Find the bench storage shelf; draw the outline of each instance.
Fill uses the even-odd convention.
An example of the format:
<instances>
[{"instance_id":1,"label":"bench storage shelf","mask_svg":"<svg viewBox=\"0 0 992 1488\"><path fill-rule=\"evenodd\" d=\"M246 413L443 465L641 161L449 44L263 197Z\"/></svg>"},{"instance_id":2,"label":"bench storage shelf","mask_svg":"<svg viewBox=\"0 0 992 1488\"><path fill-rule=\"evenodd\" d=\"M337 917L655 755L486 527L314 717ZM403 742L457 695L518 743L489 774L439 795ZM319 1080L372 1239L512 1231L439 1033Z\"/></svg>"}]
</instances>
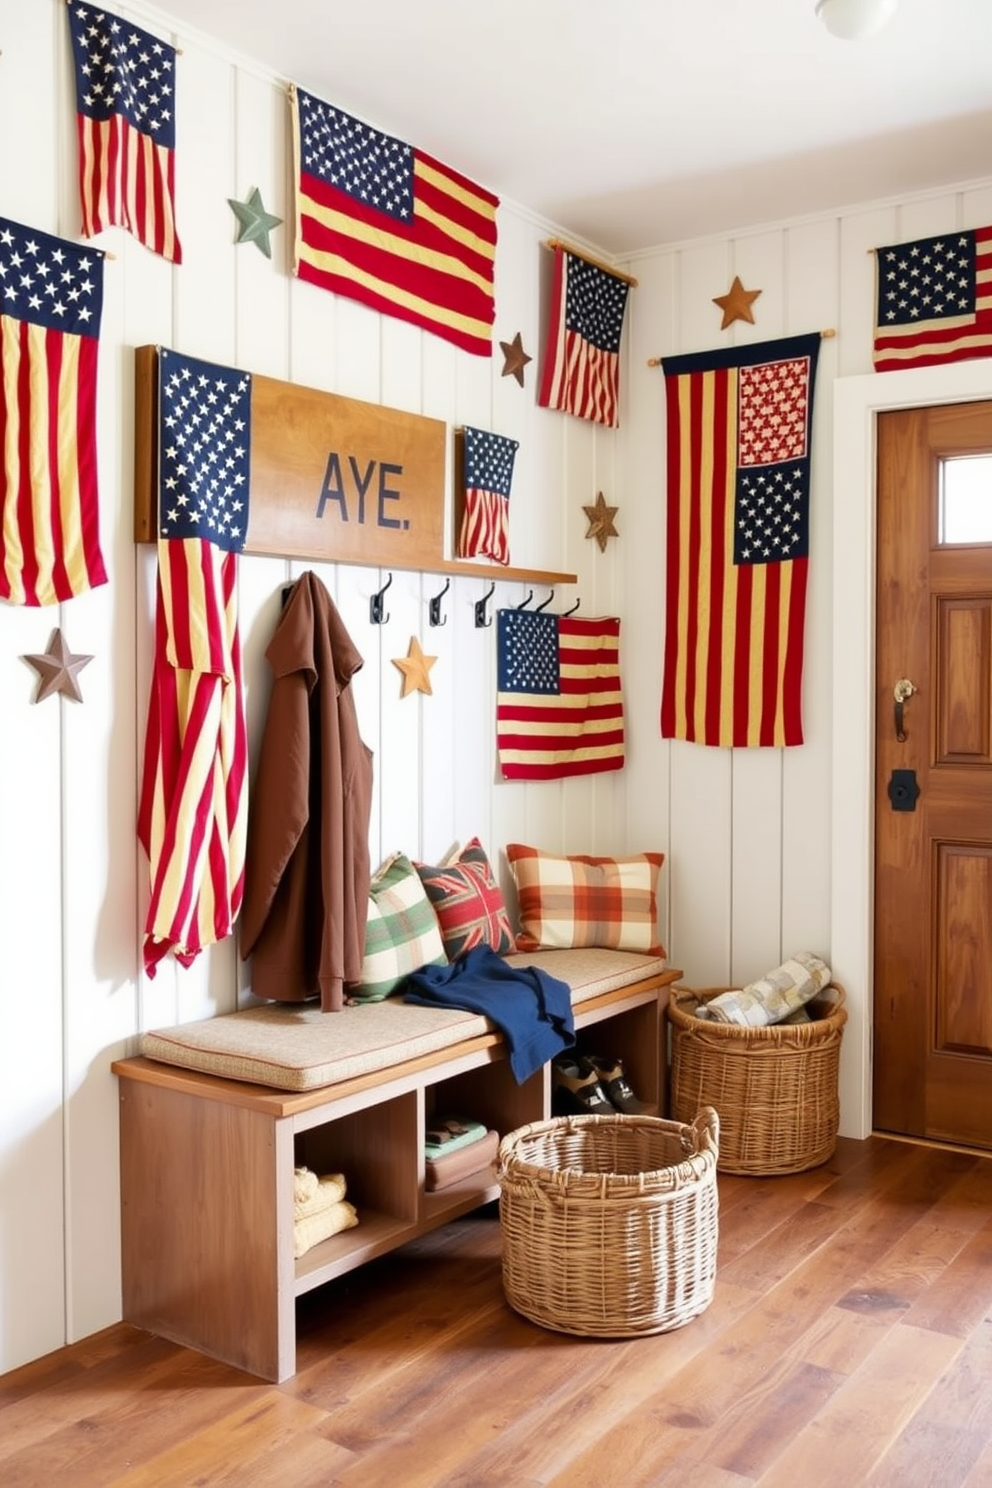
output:
<instances>
[{"instance_id":1,"label":"bench storage shelf","mask_svg":"<svg viewBox=\"0 0 992 1488\"><path fill-rule=\"evenodd\" d=\"M319 1088L289 1090L228 1078L142 1056L115 1061L120 1094L123 1319L269 1380L282 1381L296 1372L295 1298L499 1196L491 1168L437 1192L425 1191L424 1133L434 1113L465 1112L503 1133L551 1115L551 1079L548 1065L519 1087L514 1081L500 1035L490 1026L446 1047ZM664 1111L662 1017L668 988L681 974L654 961L650 973L577 1001L573 995L578 1046L621 1055L635 1089L660 1112ZM293 1258L293 1169L304 1165L316 1172L343 1172L360 1223ZM473 1030L487 1021L465 1014ZM327 1027L345 1014L323 1014Z\"/></svg>"}]
</instances>

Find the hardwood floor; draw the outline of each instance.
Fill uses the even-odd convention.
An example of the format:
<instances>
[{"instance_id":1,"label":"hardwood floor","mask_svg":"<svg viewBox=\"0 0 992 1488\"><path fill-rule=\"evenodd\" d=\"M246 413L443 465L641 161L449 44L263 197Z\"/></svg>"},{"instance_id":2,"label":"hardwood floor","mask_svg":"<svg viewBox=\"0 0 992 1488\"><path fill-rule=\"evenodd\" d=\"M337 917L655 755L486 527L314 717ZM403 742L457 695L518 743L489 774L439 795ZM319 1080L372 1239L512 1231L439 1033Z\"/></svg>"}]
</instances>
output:
<instances>
[{"instance_id":1,"label":"hardwood floor","mask_svg":"<svg viewBox=\"0 0 992 1488\"><path fill-rule=\"evenodd\" d=\"M626 1342L588 1341L539 1329L508 1310L501 1289L499 1222L491 1206L302 1299L297 1375L278 1387L122 1324L0 1378L0 1482L7 1488L233 1485L243 1488L537 1488L747 1488L988 1488L992 1483L992 1159L876 1138L863 1143L842 1139L831 1163L805 1174L771 1180L720 1176L720 1248L716 1295L708 1310L678 1331Z\"/></svg>"}]
</instances>

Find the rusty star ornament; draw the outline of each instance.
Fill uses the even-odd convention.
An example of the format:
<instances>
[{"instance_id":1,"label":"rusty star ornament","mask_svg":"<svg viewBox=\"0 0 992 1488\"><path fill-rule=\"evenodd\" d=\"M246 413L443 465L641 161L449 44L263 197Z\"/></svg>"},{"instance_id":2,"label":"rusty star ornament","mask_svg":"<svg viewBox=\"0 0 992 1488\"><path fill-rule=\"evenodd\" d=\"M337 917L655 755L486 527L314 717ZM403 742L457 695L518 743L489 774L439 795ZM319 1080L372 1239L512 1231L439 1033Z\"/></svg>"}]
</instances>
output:
<instances>
[{"instance_id":1,"label":"rusty star ornament","mask_svg":"<svg viewBox=\"0 0 992 1488\"><path fill-rule=\"evenodd\" d=\"M38 672L41 682L34 702L39 703L51 695L60 693L71 700L83 702L77 673L94 658L90 655L77 655L70 651L60 629L55 629L47 654L25 654L24 659Z\"/></svg>"},{"instance_id":2,"label":"rusty star ornament","mask_svg":"<svg viewBox=\"0 0 992 1488\"><path fill-rule=\"evenodd\" d=\"M712 298L714 303L724 312L720 329L727 329L733 322L740 320L754 325L754 316L751 308L755 300L761 295L762 291L745 289L739 276L735 276L728 294Z\"/></svg>"},{"instance_id":3,"label":"rusty star ornament","mask_svg":"<svg viewBox=\"0 0 992 1488\"><path fill-rule=\"evenodd\" d=\"M504 356L504 365L502 371L502 376L513 375L521 387L524 387L524 370L527 364L532 361L532 357L524 351L521 334L518 330L512 342L501 341L500 346Z\"/></svg>"},{"instance_id":4,"label":"rusty star ornament","mask_svg":"<svg viewBox=\"0 0 992 1488\"><path fill-rule=\"evenodd\" d=\"M603 493L599 491L595 505L585 505L583 509L589 522L586 538L596 538L601 552L605 552L609 538L619 536L614 520L619 507L606 505Z\"/></svg>"},{"instance_id":5,"label":"rusty star ornament","mask_svg":"<svg viewBox=\"0 0 992 1488\"><path fill-rule=\"evenodd\" d=\"M403 684L401 697L405 697L416 691L432 696L432 688L428 674L438 658L424 654L419 641L416 637L411 637L407 658L392 658L393 664L403 673Z\"/></svg>"}]
</instances>

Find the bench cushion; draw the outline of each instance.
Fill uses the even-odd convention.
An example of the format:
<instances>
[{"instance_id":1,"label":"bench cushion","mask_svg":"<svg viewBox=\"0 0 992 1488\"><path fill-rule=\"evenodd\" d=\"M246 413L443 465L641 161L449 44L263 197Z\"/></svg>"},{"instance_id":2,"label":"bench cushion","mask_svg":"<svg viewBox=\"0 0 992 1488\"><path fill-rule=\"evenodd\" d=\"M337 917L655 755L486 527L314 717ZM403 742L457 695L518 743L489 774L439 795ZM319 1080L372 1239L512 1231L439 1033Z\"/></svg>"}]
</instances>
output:
<instances>
[{"instance_id":1,"label":"bench cushion","mask_svg":"<svg viewBox=\"0 0 992 1488\"><path fill-rule=\"evenodd\" d=\"M330 1086L387 1069L413 1059L439 1052L479 1035L498 1031L489 1018L466 1011L413 1005L395 997L326 1014L315 1004L269 1004L140 1034L138 1052L153 1060L231 1079L297 1092ZM510 955L506 958L511 965L536 965L570 985L574 1009L596 996L661 973L666 967L662 958L593 948Z\"/></svg>"}]
</instances>

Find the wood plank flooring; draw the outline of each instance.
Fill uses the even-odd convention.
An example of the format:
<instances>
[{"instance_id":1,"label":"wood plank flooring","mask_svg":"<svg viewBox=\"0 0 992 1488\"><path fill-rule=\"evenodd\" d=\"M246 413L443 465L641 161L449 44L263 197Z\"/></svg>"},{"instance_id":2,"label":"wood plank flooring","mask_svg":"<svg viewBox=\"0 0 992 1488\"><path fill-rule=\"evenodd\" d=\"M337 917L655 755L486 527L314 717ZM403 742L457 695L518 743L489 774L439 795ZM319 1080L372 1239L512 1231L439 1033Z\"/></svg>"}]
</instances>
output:
<instances>
[{"instance_id":1,"label":"wood plank flooring","mask_svg":"<svg viewBox=\"0 0 992 1488\"><path fill-rule=\"evenodd\" d=\"M300 1300L298 1374L278 1387L122 1324L0 1378L0 1483L6 1488L204 1488L224 1484L250 1488L618 1488L992 1488L992 1159L872 1137L865 1143L842 1139L832 1162L806 1174L764 1180L720 1175L720 1247L716 1295L710 1307L681 1330L635 1341L588 1341L539 1329L511 1312L502 1298L496 1206L447 1227Z\"/></svg>"}]
</instances>

